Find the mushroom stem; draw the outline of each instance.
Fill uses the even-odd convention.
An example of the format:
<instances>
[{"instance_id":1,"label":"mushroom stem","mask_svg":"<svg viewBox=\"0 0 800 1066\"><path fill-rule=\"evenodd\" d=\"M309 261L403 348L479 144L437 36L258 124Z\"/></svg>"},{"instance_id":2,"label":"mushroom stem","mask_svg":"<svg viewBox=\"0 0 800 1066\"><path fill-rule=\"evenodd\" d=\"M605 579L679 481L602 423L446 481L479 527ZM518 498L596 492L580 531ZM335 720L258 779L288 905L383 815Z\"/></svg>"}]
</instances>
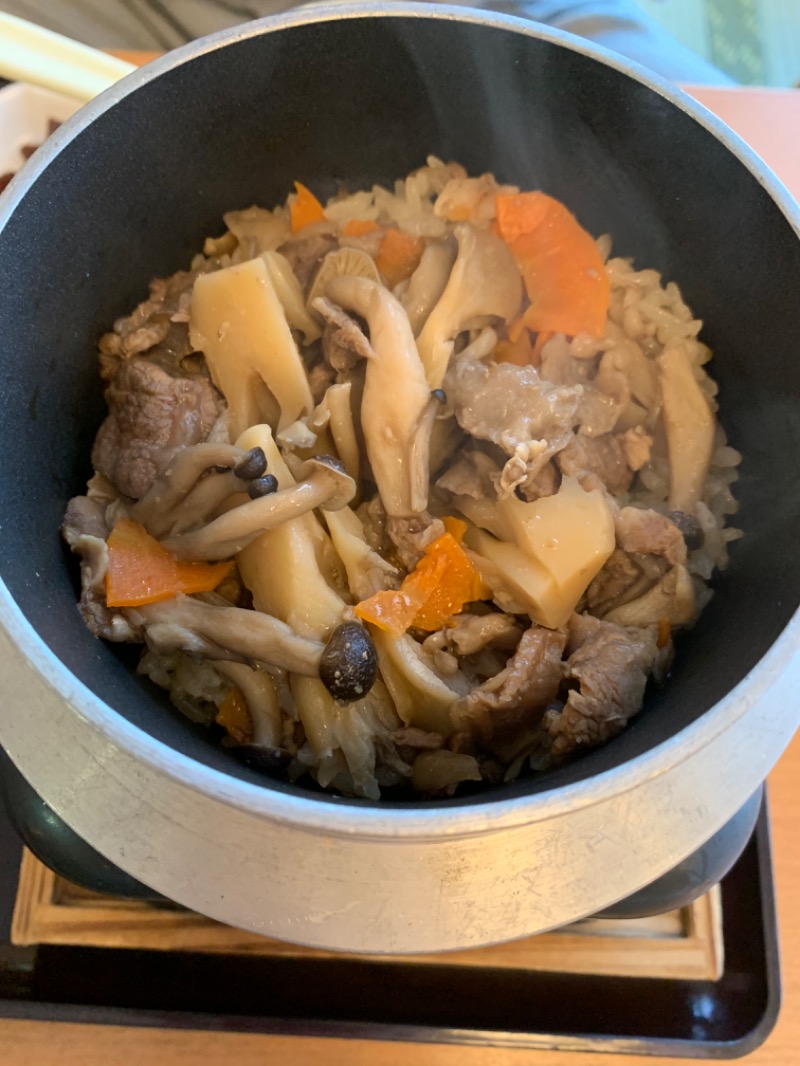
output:
<instances>
[{"instance_id":1,"label":"mushroom stem","mask_svg":"<svg viewBox=\"0 0 800 1066\"><path fill-rule=\"evenodd\" d=\"M369 324L370 342L378 358L368 360L361 412L361 420L368 456L385 510L390 515L407 516L426 510L428 496L430 423L424 417L430 401L430 390L406 313L394 296L377 283L363 277L336 277L327 283L327 295L335 303L362 316Z\"/></svg>"},{"instance_id":2,"label":"mushroom stem","mask_svg":"<svg viewBox=\"0 0 800 1066\"><path fill-rule=\"evenodd\" d=\"M441 296L429 314L417 339L417 346L431 389L440 387L444 379L457 336L477 320L490 316L509 321L515 317L522 301L523 287L520 272L507 245L489 230L480 230L465 223L455 227L458 254Z\"/></svg>"},{"instance_id":3,"label":"mushroom stem","mask_svg":"<svg viewBox=\"0 0 800 1066\"><path fill-rule=\"evenodd\" d=\"M146 494L130 509L131 519L141 523L153 536L160 537L170 531L175 520L175 510L206 472L218 468L231 469L247 457L248 453L233 445L222 443L204 443L181 449L177 453L162 475L158 477Z\"/></svg>"},{"instance_id":4,"label":"mushroom stem","mask_svg":"<svg viewBox=\"0 0 800 1066\"><path fill-rule=\"evenodd\" d=\"M328 456L319 456L307 462L306 468L312 470L306 480L292 487L244 503L223 514L200 528L162 539L162 545L181 561L209 561L230 558L265 532L321 506L334 511L350 502L356 491L355 484L338 461Z\"/></svg>"},{"instance_id":5,"label":"mushroom stem","mask_svg":"<svg viewBox=\"0 0 800 1066\"><path fill-rule=\"evenodd\" d=\"M252 743L260 747L276 750L280 748L282 737L282 718L277 694L274 682L270 674L262 669L254 668L242 663L225 661L216 663L216 670L231 681L241 692L244 696L253 726Z\"/></svg>"},{"instance_id":6,"label":"mushroom stem","mask_svg":"<svg viewBox=\"0 0 800 1066\"><path fill-rule=\"evenodd\" d=\"M219 509L230 497L245 492L245 486L230 469L224 473L210 472L201 479L172 513L170 525L163 533L168 533L172 536L184 533L205 521ZM164 515L163 524L167 522L169 516Z\"/></svg>"},{"instance_id":7,"label":"mushroom stem","mask_svg":"<svg viewBox=\"0 0 800 1066\"><path fill-rule=\"evenodd\" d=\"M266 614L246 609L206 603L191 597L179 596L172 599L128 609L125 613L130 620L145 626L145 635L149 648L162 654L180 650L212 660L260 663L305 676L319 677L319 665L324 648L323 642L298 637L289 626Z\"/></svg>"}]
</instances>

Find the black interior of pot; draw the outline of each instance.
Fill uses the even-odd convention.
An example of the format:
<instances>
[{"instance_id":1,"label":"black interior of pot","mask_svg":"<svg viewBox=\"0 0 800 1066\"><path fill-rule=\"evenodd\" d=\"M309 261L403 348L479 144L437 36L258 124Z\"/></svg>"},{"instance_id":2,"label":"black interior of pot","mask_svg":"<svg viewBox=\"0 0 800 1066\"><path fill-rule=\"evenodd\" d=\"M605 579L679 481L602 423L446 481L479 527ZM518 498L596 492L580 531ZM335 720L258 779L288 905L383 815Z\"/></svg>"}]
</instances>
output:
<instances>
[{"instance_id":1,"label":"black interior of pot","mask_svg":"<svg viewBox=\"0 0 800 1066\"><path fill-rule=\"evenodd\" d=\"M508 30L436 18L370 17L288 28L239 41L186 62L122 100L69 142L34 184L0 235L3 464L0 468L0 572L24 614L67 668L131 723L198 760L244 777L252 776L169 709L131 669L137 653L96 641L83 626L75 607L76 568L57 536L66 501L86 484L92 438L104 414L94 348L98 335L146 294L147 280L183 268L206 234L221 232L223 211L256 203L269 207L283 200L297 178L325 196L343 183L353 189L401 176L433 154L529 188L541 188L563 199L591 232L613 234L615 250L674 279L706 326L703 338L714 348L723 424L745 458L736 492L742 506L735 522L747 535L733 546L731 568L715 581L716 595L695 630L681 641L673 678L621 738L566 768L504 789L503 796L559 786L623 763L680 731L727 693L763 656L797 607L800 587L798 457L800 453L800 241L757 179L708 132L665 98L626 75L560 46Z\"/></svg>"}]
</instances>

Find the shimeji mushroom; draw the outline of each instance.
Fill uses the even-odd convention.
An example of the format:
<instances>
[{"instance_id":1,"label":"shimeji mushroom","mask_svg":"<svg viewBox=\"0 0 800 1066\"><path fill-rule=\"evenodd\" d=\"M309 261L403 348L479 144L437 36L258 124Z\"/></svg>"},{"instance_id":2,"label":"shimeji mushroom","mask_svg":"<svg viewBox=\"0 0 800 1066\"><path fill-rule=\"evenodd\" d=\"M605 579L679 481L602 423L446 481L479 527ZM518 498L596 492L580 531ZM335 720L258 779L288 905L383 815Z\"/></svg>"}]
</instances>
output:
<instances>
[{"instance_id":1,"label":"shimeji mushroom","mask_svg":"<svg viewBox=\"0 0 800 1066\"><path fill-rule=\"evenodd\" d=\"M368 360L361 411L361 421L368 456L383 505L387 515L402 517L423 512L427 506L429 482L429 452L430 434L439 404L431 395L406 313L393 295L379 284L364 277L341 276L329 280L326 289L328 298L346 310L354 311L367 321L375 358Z\"/></svg>"},{"instance_id":2,"label":"shimeji mushroom","mask_svg":"<svg viewBox=\"0 0 800 1066\"><path fill-rule=\"evenodd\" d=\"M130 517L141 524L154 536L159 537L170 531L174 523L177 511L201 481L211 474L224 477L246 458L245 451L230 444L219 442L209 442L182 448L177 451L162 474L156 479L143 497L130 507ZM220 501L232 491L245 491L245 486L225 480L219 483Z\"/></svg>"},{"instance_id":3,"label":"shimeji mushroom","mask_svg":"<svg viewBox=\"0 0 800 1066\"><path fill-rule=\"evenodd\" d=\"M238 745L236 751L238 756L254 769L273 774L283 770L292 756L282 748L283 733L281 709L274 681L271 675L264 669L234 662L217 662L216 670L234 684L244 697L252 727L252 737L247 743Z\"/></svg>"},{"instance_id":4,"label":"shimeji mushroom","mask_svg":"<svg viewBox=\"0 0 800 1066\"><path fill-rule=\"evenodd\" d=\"M334 647L340 653L345 644L338 629L345 620L347 604L332 586L321 568L329 541L315 515L307 513L264 533L239 554L237 561L242 580L253 595L255 607L284 621L297 633L315 641L336 641ZM309 744L320 767L334 765L339 750L352 773L355 787L364 794L370 794L370 776L360 772L374 754L365 757L364 738L374 736L374 728L370 724L374 711L367 697L353 690L351 694L343 691L334 662L329 678L336 681L334 697L319 677L291 671L290 684L296 708ZM294 480L276 445L270 427L261 425L250 428L237 442L241 448L261 447L283 493L292 490ZM368 678L349 668L339 672L354 677L366 696ZM363 665L364 641L351 641L351 649ZM355 701L343 708L340 703L350 694ZM332 666L333 649L327 658L327 667Z\"/></svg>"},{"instance_id":5,"label":"shimeji mushroom","mask_svg":"<svg viewBox=\"0 0 800 1066\"><path fill-rule=\"evenodd\" d=\"M328 284L333 278L346 276L367 278L380 285L380 277L373 258L362 250L345 246L329 253L323 258L309 286L306 304L309 314L315 316L317 320L323 321L324 317L314 304L317 299L325 297Z\"/></svg>"},{"instance_id":6,"label":"shimeji mushroom","mask_svg":"<svg viewBox=\"0 0 800 1066\"><path fill-rule=\"evenodd\" d=\"M349 703L365 697L372 687L377 676L378 660L375 647L365 627L358 622L346 621L339 625L330 636L320 663L320 679L334 698L341 703Z\"/></svg>"},{"instance_id":7,"label":"shimeji mushroom","mask_svg":"<svg viewBox=\"0 0 800 1066\"><path fill-rule=\"evenodd\" d=\"M464 224L455 227L458 244L458 254L442 296L430 313L417 341L418 350L426 371L430 389L436 389L442 385L458 334L489 317L509 321L515 317L520 307L523 290L520 272L507 245L493 233Z\"/></svg>"},{"instance_id":8,"label":"shimeji mushroom","mask_svg":"<svg viewBox=\"0 0 800 1066\"><path fill-rule=\"evenodd\" d=\"M409 280L407 288L401 299L404 308L415 336L419 334L432 310L442 296L448 281L456 256L456 246L453 239L442 241L433 241L427 244L422 254L419 264Z\"/></svg>"},{"instance_id":9,"label":"shimeji mushroom","mask_svg":"<svg viewBox=\"0 0 800 1066\"><path fill-rule=\"evenodd\" d=\"M458 696L435 672L417 643L407 634L398 636L374 628L372 636L377 649L380 671L399 715L405 725L415 726L447 736L453 731L448 713ZM346 568L350 587L356 598L363 599L382 589L387 588L395 575L384 559L368 546L359 517L347 507L325 516L335 547Z\"/></svg>"},{"instance_id":10,"label":"shimeji mushroom","mask_svg":"<svg viewBox=\"0 0 800 1066\"><path fill-rule=\"evenodd\" d=\"M199 528L175 534L162 540L162 545L182 561L206 561L230 558L255 540L263 533L322 506L334 510L347 504L355 496L355 484L337 458L322 455L311 458L305 463L306 479L289 488L269 493L236 506Z\"/></svg>"},{"instance_id":11,"label":"shimeji mushroom","mask_svg":"<svg viewBox=\"0 0 800 1066\"><path fill-rule=\"evenodd\" d=\"M232 664L262 665L287 671L325 693L325 699L344 702L365 698L376 678L376 656L368 635L362 626L358 641L352 632L344 633L337 627L326 642L297 634L284 622L262 612L233 607L218 598L208 602L189 596L178 596L170 599L126 609L124 613L132 624L143 628L148 647L161 655L179 650L218 663L221 671L231 673ZM239 682L248 680L258 687L251 690L260 699L265 698L263 680L239 673L236 683L246 694L250 689Z\"/></svg>"},{"instance_id":12,"label":"shimeji mushroom","mask_svg":"<svg viewBox=\"0 0 800 1066\"><path fill-rule=\"evenodd\" d=\"M662 395L664 420L670 464L669 509L691 513L701 497L712 452L714 435L714 417L694 373L685 345L679 344L662 352L657 358Z\"/></svg>"},{"instance_id":13,"label":"shimeji mushroom","mask_svg":"<svg viewBox=\"0 0 800 1066\"><path fill-rule=\"evenodd\" d=\"M248 453L227 444L209 445L203 444L181 450L165 473L157 480L145 496L131 508L131 518L142 523L151 535L158 537L183 533L207 521L233 498L244 493L266 473L266 459L260 448ZM194 484L186 491L192 477L196 477Z\"/></svg>"},{"instance_id":14,"label":"shimeji mushroom","mask_svg":"<svg viewBox=\"0 0 800 1066\"><path fill-rule=\"evenodd\" d=\"M158 602L126 609L124 613L132 623L144 627L147 644L152 650L164 654L179 650L211 660L266 664L308 677L318 678L320 661L325 647L324 642L299 635L283 622L266 614L232 606L221 601L209 603L190 596L178 596Z\"/></svg>"}]
</instances>

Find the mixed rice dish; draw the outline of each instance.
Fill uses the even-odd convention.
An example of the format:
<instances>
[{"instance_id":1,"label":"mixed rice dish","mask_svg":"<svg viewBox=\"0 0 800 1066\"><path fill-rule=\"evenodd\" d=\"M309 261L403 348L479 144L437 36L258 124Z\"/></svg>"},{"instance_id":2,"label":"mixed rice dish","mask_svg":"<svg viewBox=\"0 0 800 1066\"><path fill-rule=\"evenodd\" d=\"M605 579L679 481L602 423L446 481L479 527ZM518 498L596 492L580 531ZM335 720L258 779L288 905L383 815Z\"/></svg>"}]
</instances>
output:
<instances>
[{"instance_id":1,"label":"mixed rice dish","mask_svg":"<svg viewBox=\"0 0 800 1066\"><path fill-rule=\"evenodd\" d=\"M730 489L740 459L716 421L716 385L705 369L711 355L675 283L612 255L609 236L593 237L558 200L432 159L393 187L338 194L324 205L302 184L274 211L255 206L225 214L223 236L208 239L187 270L151 283L149 297L99 340L99 367L109 411L91 452L95 476L67 508L62 534L81 561L80 614L101 639L143 644L138 671L167 692L175 706L257 771L358 797L444 796L542 771L614 737L642 707L647 684L668 684L675 633L692 625L712 595L708 583L739 531L724 526L737 507Z\"/></svg>"}]
</instances>

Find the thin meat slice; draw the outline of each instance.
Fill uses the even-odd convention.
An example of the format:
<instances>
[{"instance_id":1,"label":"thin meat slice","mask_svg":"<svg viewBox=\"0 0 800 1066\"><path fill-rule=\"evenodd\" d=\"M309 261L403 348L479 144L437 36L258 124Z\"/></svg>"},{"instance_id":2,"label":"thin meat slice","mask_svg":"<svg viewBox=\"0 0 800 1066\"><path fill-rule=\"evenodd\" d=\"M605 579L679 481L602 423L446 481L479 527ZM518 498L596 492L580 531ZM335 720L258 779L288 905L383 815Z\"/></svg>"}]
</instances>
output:
<instances>
[{"instance_id":1,"label":"thin meat slice","mask_svg":"<svg viewBox=\"0 0 800 1066\"><path fill-rule=\"evenodd\" d=\"M555 699L563 676L562 656L566 642L565 632L533 625L524 633L514 654L508 661L505 669L456 702L450 714L457 731L470 733L480 742L497 742L519 735L537 724L547 705Z\"/></svg>"},{"instance_id":2,"label":"thin meat slice","mask_svg":"<svg viewBox=\"0 0 800 1066\"><path fill-rule=\"evenodd\" d=\"M120 318L114 324L113 330L100 337L99 348L101 377L106 381L112 380L121 362L134 356L148 353L148 358L174 373L179 373L183 360L192 353L187 323L193 285L200 271L180 271L167 279L157 278L151 284L148 298L137 306L131 314ZM201 359L199 372L205 373L205 366Z\"/></svg>"},{"instance_id":3,"label":"thin meat slice","mask_svg":"<svg viewBox=\"0 0 800 1066\"><path fill-rule=\"evenodd\" d=\"M177 448L197 444L206 440L221 410L221 404L211 384L203 377L174 376L148 359L132 358L121 364L106 392L109 414L99 430L92 452L92 464L125 496L137 499L143 496L166 466Z\"/></svg>"},{"instance_id":4,"label":"thin meat slice","mask_svg":"<svg viewBox=\"0 0 800 1066\"><path fill-rule=\"evenodd\" d=\"M625 628L585 615L573 615L569 625L568 659L565 668L566 679L578 685L570 691L566 704L561 711L548 710L543 719L544 729L552 739L552 754L558 756L570 754L577 749L600 745L620 732L641 707L646 683L658 653L655 634L649 630Z\"/></svg>"},{"instance_id":5,"label":"thin meat slice","mask_svg":"<svg viewBox=\"0 0 800 1066\"><path fill-rule=\"evenodd\" d=\"M542 451L548 454L538 465L538 470L565 443L577 421L577 411L582 395L582 386L554 385L544 380L532 366L519 367L509 363L487 364L479 360L462 358L455 361L446 378L445 391L461 428L474 437L496 443L510 456L515 455L518 447L537 442L547 442Z\"/></svg>"},{"instance_id":6,"label":"thin meat slice","mask_svg":"<svg viewBox=\"0 0 800 1066\"><path fill-rule=\"evenodd\" d=\"M386 522L386 532L395 549L397 557L408 572L412 571L423 556L430 544L446 531L441 519L432 517L427 511L420 514L404 517L388 516Z\"/></svg>"},{"instance_id":7,"label":"thin meat slice","mask_svg":"<svg viewBox=\"0 0 800 1066\"><path fill-rule=\"evenodd\" d=\"M336 246L338 240L331 234L321 234L318 233L291 239L277 250L287 259L301 286L306 287L315 269L324 256Z\"/></svg>"},{"instance_id":8,"label":"thin meat slice","mask_svg":"<svg viewBox=\"0 0 800 1066\"><path fill-rule=\"evenodd\" d=\"M519 643L521 631L515 619L507 614L496 612L480 615L465 613L456 616L444 629L444 637L447 644L452 647L456 654L463 657L476 654L488 647L494 647L509 651L514 650Z\"/></svg>"},{"instance_id":9,"label":"thin meat slice","mask_svg":"<svg viewBox=\"0 0 800 1066\"><path fill-rule=\"evenodd\" d=\"M611 433L592 437L582 434L574 435L565 448L560 451L556 457L557 464L565 475L577 477L586 490L595 487L592 476L597 478L610 493L626 492L629 487L634 474L628 465L625 452L621 444ZM590 479L588 483L584 480L588 474Z\"/></svg>"},{"instance_id":10,"label":"thin meat slice","mask_svg":"<svg viewBox=\"0 0 800 1066\"><path fill-rule=\"evenodd\" d=\"M686 561L687 551L684 536L678 526L665 515L650 509L626 507L620 510L615 519L616 540L619 547L626 552L657 555L661 555L673 566L682 564Z\"/></svg>"},{"instance_id":11,"label":"thin meat slice","mask_svg":"<svg viewBox=\"0 0 800 1066\"><path fill-rule=\"evenodd\" d=\"M115 642L138 641L142 639L142 629L119 613L108 609L105 600L105 579L108 562L108 549L106 541L109 531L107 510L114 497L96 474L87 487L87 495L73 498L69 501L62 528L62 534L73 552L80 557L81 589L79 610L88 629L96 636Z\"/></svg>"},{"instance_id":12,"label":"thin meat slice","mask_svg":"<svg viewBox=\"0 0 800 1066\"><path fill-rule=\"evenodd\" d=\"M628 553L617 547L588 588L586 594L586 606L589 613L601 618L618 606L633 601L650 590L664 575L667 569L667 561L659 556Z\"/></svg>"}]
</instances>

